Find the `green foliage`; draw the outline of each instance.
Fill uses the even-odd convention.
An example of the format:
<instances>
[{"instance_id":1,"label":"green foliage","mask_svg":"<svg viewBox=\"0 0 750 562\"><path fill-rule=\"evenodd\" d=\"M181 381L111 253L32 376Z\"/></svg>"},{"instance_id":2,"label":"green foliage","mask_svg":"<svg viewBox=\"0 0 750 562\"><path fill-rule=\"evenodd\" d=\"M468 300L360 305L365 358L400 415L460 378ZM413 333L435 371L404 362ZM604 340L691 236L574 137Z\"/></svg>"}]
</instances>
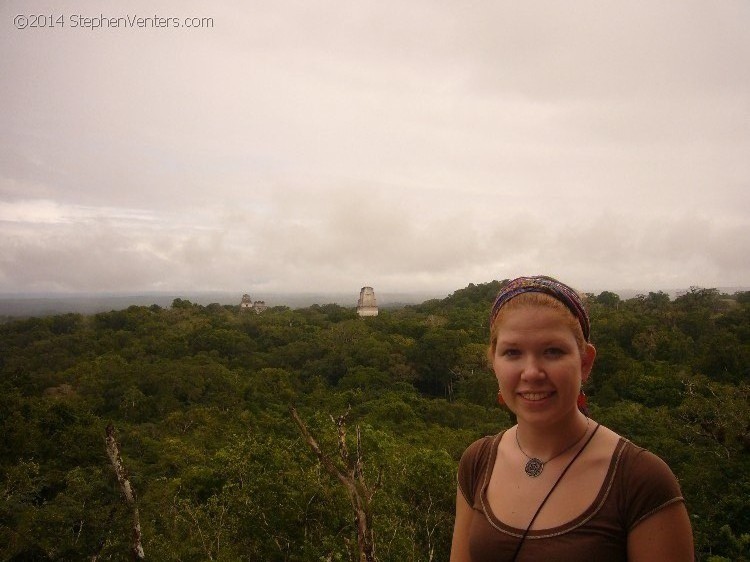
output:
<instances>
[{"instance_id":1,"label":"green foliage","mask_svg":"<svg viewBox=\"0 0 750 562\"><path fill-rule=\"evenodd\" d=\"M455 496L455 472L461 451L473 440L512 425L509 416L495 405L496 383L486 360L488 310L501 282L468 286L443 299L381 312L377 318L358 318L354 309L328 304L296 310L277 306L259 314L241 313L238 307L202 306L176 298L171 308L139 307L88 316L72 314L12 321L0 326L0 560L126 559L130 534L129 517L104 451L104 429L109 422L117 426L124 461L137 491L147 557L157 560L350 560L355 531L346 494L309 453L286 409L293 402L331 456L337 456L336 429L331 419L350 409L348 447L353 447L354 426L360 426L367 482L381 481L373 502L377 550L382 560L444 560L448 558ZM664 458L679 477L693 521L699 560L750 560L750 299L747 292L728 297L712 289L694 288L672 301L664 292L624 300L607 290L588 299L598 360L587 388L593 417Z\"/></svg>"}]
</instances>

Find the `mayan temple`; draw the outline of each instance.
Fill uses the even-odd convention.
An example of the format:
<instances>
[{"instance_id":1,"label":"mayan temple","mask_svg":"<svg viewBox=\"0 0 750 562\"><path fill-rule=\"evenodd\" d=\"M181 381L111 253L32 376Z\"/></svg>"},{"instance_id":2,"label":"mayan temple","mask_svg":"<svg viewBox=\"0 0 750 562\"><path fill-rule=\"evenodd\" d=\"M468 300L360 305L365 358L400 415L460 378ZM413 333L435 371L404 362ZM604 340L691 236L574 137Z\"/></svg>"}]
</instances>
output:
<instances>
[{"instance_id":1,"label":"mayan temple","mask_svg":"<svg viewBox=\"0 0 750 562\"><path fill-rule=\"evenodd\" d=\"M360 292L357 307L357 313L362 317L378 316L378 310L374 290L372 287L363 287Z\"/></svg>"},{"instance_id":2,"label":"mayan temple","mask_svg":"<svg viewBox=\"0 0 750 562\"><path fill-rule=\"evenodd\" d=\"M249 294L244 294L241 301L240 306L241 310L243 310L252 309L253 305L253 302Z\"/></svg>"},{"instance_id":3,"label":"mayan temple","mask_svg":"<svg viewBox=\"0 0 750 562\"><path fill-rule=\"evenodd\" d=\"M240 306L240 311L253 311L258 314L262 313L268 308L264 301L252 301L250 295L244 294L241 301Z\"/></svg>"}]
</instances>

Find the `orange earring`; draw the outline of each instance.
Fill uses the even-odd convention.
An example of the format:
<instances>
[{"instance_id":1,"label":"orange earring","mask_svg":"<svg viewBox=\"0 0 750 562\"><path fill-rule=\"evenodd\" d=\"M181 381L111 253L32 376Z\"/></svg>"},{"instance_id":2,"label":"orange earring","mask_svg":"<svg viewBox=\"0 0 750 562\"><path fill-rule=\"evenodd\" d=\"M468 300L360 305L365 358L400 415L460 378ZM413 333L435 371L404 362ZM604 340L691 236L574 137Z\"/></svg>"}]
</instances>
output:
<instances>
[{"instance_id":1,"label":"orange earring","mask_svg":"<svg viewBox=\"0 0 750 562\"><path fill-rule=\"evenodd\" d=\"M500 390L498 390L497 397L497 401L500 406L504 406L505 404L505 402Z\"/></svg>"}]
</instances>

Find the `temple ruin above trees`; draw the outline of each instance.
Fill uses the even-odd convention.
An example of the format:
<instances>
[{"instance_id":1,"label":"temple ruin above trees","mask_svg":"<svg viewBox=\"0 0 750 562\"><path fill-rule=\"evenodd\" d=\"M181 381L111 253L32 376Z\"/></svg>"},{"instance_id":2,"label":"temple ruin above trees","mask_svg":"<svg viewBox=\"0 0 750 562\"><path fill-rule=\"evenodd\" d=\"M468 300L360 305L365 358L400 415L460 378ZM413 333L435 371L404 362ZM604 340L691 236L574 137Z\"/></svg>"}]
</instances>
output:
<instances>
[{"instance_id":1,"label":"temple ruin above trees","mask_svg":"<svg viewBox=\"0 0 750 562\"><path fill-rule=\"evenodd\" d=\"M363 287L360 291L357 307L357 312L359 316L364 317L378 316L378 310L374 290L372 287Z\"/></svg>"},{"instance_id":2,"label":"temple ruin above trees","mask_svg":"<svg viewBox=\"0 0 750 562\"><path fill-rule=\"evenodd\" d=\"M241 301L240 306L240 311L253 311L259 314L266 310L268 308L264 301L252 301L250 295L244 294Z\"/></svg>"}]
</instances>

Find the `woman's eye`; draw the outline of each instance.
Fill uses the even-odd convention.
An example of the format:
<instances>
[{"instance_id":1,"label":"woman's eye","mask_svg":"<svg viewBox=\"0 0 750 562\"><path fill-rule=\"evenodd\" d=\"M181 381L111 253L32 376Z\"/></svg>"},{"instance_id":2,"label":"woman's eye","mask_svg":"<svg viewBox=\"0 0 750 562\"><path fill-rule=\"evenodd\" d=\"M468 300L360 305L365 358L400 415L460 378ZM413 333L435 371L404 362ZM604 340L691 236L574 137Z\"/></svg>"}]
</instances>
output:
<instances>
[{"instance_id":1,"label":"woman's eye","mask_svg":"<svg viewBox=\"0 0 750 562\"><path fill-rule=\"evenodd\" d=\"M558 348L547 348L549 349L545 350L545 354L552 357L558 357L564 355L564 351L562 349Z\"/></svg>"},{"instance_id":2,"label":"woman's eye","mask_svg":"<svg viewBox=\"0 0 750 562\"><path fill-rule=\"evenodd\" d=\"M510 358L519 356L520 355L520 351L516 349L506 349L501 351L501 356Z\"/></svg>"}]
</instances>

